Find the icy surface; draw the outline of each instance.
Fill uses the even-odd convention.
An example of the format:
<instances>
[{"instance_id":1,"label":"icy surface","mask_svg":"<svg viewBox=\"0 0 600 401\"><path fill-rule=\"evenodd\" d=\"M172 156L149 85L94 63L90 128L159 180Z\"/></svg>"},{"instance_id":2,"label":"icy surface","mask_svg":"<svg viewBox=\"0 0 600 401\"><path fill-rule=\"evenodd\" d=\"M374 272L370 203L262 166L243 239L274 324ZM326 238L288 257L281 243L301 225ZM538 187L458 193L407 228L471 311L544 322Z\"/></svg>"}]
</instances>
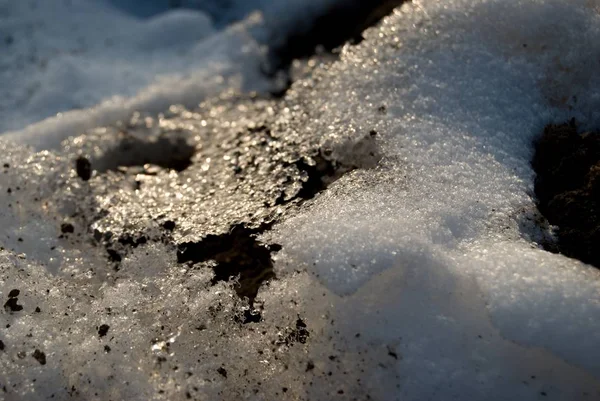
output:
<instances>
[{"instance_id":1,"label":"icy surface","mask_svg":"<svg viewBox=\"0 0 600 401\"><path fill-rule=\"evenodd\" d=\"M58 150L38 152L5 141L1 145L2 252L0 256L0 328L0 390L7 399L190 399L581 400L600 398L600 274L597 269L541 249L540 242L551 240L551 231L537 213L533 199L532 142L546 123L575 117L585 127L599 126L600 4L594 1L420 1L397 9L359 45L344 47L340 61L319 67L310 78L297 81L282 101L224 93L192 110L172 106L157 118L123 114L124 123L92 129L67 138L59 121L40 123L22 142L56 146ZM234 265L266 267L269 253L273 261L268 281L259 275L228 281L219 272ZM86 181L74 169L77 157L85 157L95 171ZM259 283L255 300L240 296L253 279ZM81 128L100 123L92 112L80 114Z\"/></svg>"}]
</instances>

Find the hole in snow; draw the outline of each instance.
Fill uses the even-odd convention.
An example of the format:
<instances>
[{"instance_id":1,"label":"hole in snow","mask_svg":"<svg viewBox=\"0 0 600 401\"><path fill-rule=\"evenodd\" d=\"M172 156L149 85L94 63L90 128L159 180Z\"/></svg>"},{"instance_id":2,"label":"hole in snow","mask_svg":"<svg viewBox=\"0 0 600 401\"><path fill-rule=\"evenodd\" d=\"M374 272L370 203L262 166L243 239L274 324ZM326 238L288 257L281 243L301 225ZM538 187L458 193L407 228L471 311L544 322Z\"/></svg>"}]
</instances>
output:
<instances>
[{"instance_id":1,"label":"hole in snow","mask_svg":"<svg viewBox=\"0 0 600 401\"><path fill-rule=\"evenodd\" d=\"M100 173L125 167L144 167L144 173L152 173L156 166L180 172L188 168L192 164L191 160L195 152L195 147L188 142L186 138L181 135L170 133L157 136L146 136L125 131L118 134L118 138L115 144L104 151L100 157L92 161L92 168Z\"/></svg>"},{"instance_id":2,"label":"hole in snow","mask_svg":"<svg viewBox=\"0 0 600 401\"><path fill-rule=\"evenodd\" d=\"M209 235L198 242L190 242L181 244L177 253L178 263L192 262L197 263L211 260L217 263L213 267L215 275L211 283L215 284L220 281L228 281L232 278L237 278L236 293L241 298L248 298L251 307L257 295L259 289L263 283L275 278L271 256L271 253L280 249L280 245L273 245L267 246L257 241L256 235L268 228L250 229L240 224L233 226L229 232L221 235Z\"/></svg>"}]
</instances>

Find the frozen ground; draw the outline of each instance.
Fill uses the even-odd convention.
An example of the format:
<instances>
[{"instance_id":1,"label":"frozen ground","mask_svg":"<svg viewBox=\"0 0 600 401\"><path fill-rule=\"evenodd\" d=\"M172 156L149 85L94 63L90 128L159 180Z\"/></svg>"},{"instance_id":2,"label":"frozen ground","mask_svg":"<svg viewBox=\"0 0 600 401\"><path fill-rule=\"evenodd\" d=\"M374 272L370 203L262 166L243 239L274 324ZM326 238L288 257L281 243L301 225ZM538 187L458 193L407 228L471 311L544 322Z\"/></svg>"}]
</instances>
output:
<instances>
[{"instance_id":1,"label":"frozen ground","mask_svg":"<svg viewBox=\"0 0 600 401\"><path fill-rule=\"evenodd\" d=\"M340 61L318 67L311 76L295 83L282 101L239 95L239 85L194 107L166 107L160 116L123 117L136 103L121 111L102 110L107 120L122 118L125 122L80 132L77 127L96 125L97 109L39 123L29 130L7 135L2 145L2 249L0 256L0 296L5 307L0 317L0 389L6 399L99 399L514 400L594 400L600 398L600 272L596 268L541 249L540 242L552 240L552 232L536 210L533 197L532 142L547 123L575 118L585 127L599 126L600 4L594 0L421 1L399 7L359 45L344 47ZM145 98L152 103L167 89L159 83ZM225 80L204 93L214 93L229 83ZM95 171L88 181L87 161Z\"/></svg>"}]
</instances>

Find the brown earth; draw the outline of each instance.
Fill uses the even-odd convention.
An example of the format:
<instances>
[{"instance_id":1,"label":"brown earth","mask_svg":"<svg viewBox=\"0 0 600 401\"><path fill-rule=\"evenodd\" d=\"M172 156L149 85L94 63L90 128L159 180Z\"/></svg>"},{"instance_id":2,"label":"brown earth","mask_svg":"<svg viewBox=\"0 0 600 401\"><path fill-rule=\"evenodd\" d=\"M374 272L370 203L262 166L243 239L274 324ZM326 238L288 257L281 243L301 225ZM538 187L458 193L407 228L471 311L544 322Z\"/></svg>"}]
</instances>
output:
<instances>
[{"instance_id":1,"label":"brown earth","mask_svg":"<svg viewBox=\"0 0 600 401\"><path fill-rule=\"evenodd\" d=\"M538 208L550 223L558 227L556 233L557 237L556 250L564 255L579 259L584 262L600 267L600 199L600 132L590 132L578 133L576 121L572 120L568 123L546 126L542 135L535 143L535 154L532 165L537 175L535 183L535 192L538 199Z\"/></svg>"}]
</instances>

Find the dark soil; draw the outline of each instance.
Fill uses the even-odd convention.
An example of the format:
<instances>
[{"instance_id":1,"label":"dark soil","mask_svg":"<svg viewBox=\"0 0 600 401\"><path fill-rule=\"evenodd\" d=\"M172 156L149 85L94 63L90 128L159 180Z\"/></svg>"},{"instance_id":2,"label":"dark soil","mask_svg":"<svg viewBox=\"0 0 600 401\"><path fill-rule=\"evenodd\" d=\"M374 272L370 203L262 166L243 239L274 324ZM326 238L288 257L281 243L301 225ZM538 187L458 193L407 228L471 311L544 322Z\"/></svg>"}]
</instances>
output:
<instances>
[{"instance_id":1,"label":"dark soil","mask_svg":"<svg viewBox=\"0 0 600 401\"><path fill-rule=\"evenodd\" d=\"M32 357L35 359L42 365L45 365L46 363L46 357L45 353L37 349L33 352Z\"/></svg>"},{"instance_id":2,"label":"dark soil","mask_svg":"<svg viewBox=\"0 0 600 401\"><path fill-rule=\"evenodd\" d=\"M217 369L217 372L225 378L227 378L227 372L225 368L221 367Z\"/></svg>"},{"instance_id":3,"label":"dark soil","mask_svg":"<svg viewBox=\"0 0 600 401\"><path fill-rule=\"evenodd\" d=\"M295 162L295 165L299 171L306 173L307 179L302 183L302 188L297 195L299 198L307 200L313 198L320 192L326 189L330 183L335 181L348 171L352 170L352 168L337 168L337 163L331 160L328 160L320 154L315 157L315 164L311 165L307 163L302 159Z\"/></svg>"},{"instance_id":4,"label":"dark soil","mask_svg":"<svg viewBox=\"0 0 600 401\"><path fill-rule=\"evenodd\" d=\"M77 174L83 181L87 181L91 178L92 170L91 164L89 160L87 158L83 157L78 157L75 164Z\"/></svg>"},{"instance_id":5,"label":"dark soil","mask_svg":"<svg viewBox=\"0 0 600 401\"><path fill-rule=\"evenodd\" d=\"M74 232L74 227L72 224L68 223L64 223L62 224L61 225L61 231L63 234L72 233Z\"/></svg>"},{"instance_id":6,"label":"dark soil","mask_svg":"<svg viewBox=\"0 0 600 401\"><path fill-rule=\"evenodd\" d=\"M362 31L374 25L395 8L407 0L374 0L366 1L356 0L354 1L343 1L335 2L326 7L308 24L304 24L300 21L296 21L296 29L291 30L288 36L279 41L273 40L276 44L270 50L274 64L275 70L286 69L294 59L310 57L318 46L322 46L325 50L330 51L342 45L347 42L358 43L362 40Z\"/></svg>"},{"instance_id":7,"label":"dark soil","mask_svg":"<svg viewBox=\"0 0 600 401\"><path fill-rule=\"evenodd\" d=\"M4 305L5 310L8 312L18 312L22 310L23 310L23 306L18 304L18 297L20 293L19 289L14 289L10 291L8 295L8 299Z\"/></svg>"},{"instance_id":8,"label":"dark soil","mask_svg":"<svg viewBox=\"0 0 600 401\"><path fill-rule=\"evenodd\" d=\"M99 337L105 337L108 332L110 328L111 327L105 324L102 324L98 329L98 333Z\"/></svg>"},{"instance_id":9,"label":"dark soil","mask_svg":"<svg viewBox=\"0 0 600 401\"><path fill-rule=\"evenodd\" d=\"M280 343L290 346L297 343L305 344L310 336L306 323L298 316L294 330L289 328L287 335L280 337Z\"/></svg>"},{"instance_id":10,"label":"dark soil","mask_svg":"<svg viewBox=\"0 0 600 401\"><path fill-rule=\"evenodd\" d=\"M174 230L176 226L176 222L175 222L171 220L166 220L162 225L164 229L168 231L172 231Z\"/></svg>"},{"instance_id":11,"label":"dark soil","mask_svg":"<svg viewBox=\"0 0 600 401\"><path fill-rule=\"evenodd\" d=\"M546 126L543 134L535 143L536 152L532 164L537 176L535 182L535 191L540 212L546 217L550 224L557 226L557 243L554 250L587 263L600 267L600 194L600 132L592 132L578 133L576 122L573 120L564 124Z\"/></svg>"},{"instance_id":12,"label":"dark soil","mask_svg":"<svg viewBox=\"0 0 600 401\"><path fill-rule=\"evenodd\" d=\"M265 230L248 229L242 225L233 226L228 233L221 235L209 235L199 242L180 244L177 256L179 263L190 262L196 263L214 260L217 264L214 268L213 284L222 281L228 282L232 277L238 277L238 283L235 287L237 295L241 298L247 297L252 306L261 284L274 278L273 264L271 258L272 247L268 247L258 242L255 237L260 232Z\"/></svg>"}]
</instances>

